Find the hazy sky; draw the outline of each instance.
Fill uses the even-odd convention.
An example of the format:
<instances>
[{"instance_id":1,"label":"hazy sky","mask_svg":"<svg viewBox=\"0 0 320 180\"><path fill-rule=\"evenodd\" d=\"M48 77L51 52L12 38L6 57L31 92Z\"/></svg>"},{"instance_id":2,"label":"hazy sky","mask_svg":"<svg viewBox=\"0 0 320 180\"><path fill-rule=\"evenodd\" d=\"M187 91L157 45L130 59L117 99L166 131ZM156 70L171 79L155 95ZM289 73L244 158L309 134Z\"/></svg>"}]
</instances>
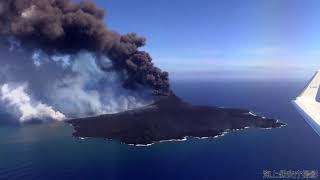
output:
<instances>
[{"instance_id":1,"label":"hazy sky","mask_svg":"<svg viewBox=\"0 0 320 180\"><path fill-rule=\"evenodd\" d=\"M230 76L249 77L263 76L302 75L309 76L315 70L320 68L320 1L316 0L210 0L96 0L99 6L107 10L106 22L109 27L123 33L135 32L147 38L147 45L145 49L150 52L156 64L174 75L193 75L199 73L205 74L209 77L226 75Z\"/></svg>"}]
</instances>

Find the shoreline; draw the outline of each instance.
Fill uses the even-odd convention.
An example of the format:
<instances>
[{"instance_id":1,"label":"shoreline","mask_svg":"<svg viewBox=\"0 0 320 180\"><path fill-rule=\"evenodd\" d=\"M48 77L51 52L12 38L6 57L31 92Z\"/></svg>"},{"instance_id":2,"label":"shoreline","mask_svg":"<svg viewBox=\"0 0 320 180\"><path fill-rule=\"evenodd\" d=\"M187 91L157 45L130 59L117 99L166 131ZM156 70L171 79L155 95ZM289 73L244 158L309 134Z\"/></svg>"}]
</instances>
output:
<instances>
[{"instance_id":1,"label":"shoreline","mask_svg":"<svg viewBox=\"0 0 320 180\"><path fill-rule=\"evenodd\" d=\"M182 142L187 141L190 139L196 139L201 140L210 139L214 139L221 138L227 135L227 134L239 131L244 131L248 129L255 129L251 127L245 127L241 129L227 129L223 132L221 134L210 137L211 136L205 137L187 136L186 136L181 139L172 139L164 140L153 142L149 144L133 144L119 143L134 147L147 147L158 144L170 142ZM94 137L77 137L78 139L83 140L90 138L96 138ZM266 130L270 130L275 128L273 128L259 128L257 129ZM282 125L276 128L281 128L287 126L287 124L284 124ZM111 139L104 139L106 140L115 141L117 140Z\"/></svg>"}]
</instances>

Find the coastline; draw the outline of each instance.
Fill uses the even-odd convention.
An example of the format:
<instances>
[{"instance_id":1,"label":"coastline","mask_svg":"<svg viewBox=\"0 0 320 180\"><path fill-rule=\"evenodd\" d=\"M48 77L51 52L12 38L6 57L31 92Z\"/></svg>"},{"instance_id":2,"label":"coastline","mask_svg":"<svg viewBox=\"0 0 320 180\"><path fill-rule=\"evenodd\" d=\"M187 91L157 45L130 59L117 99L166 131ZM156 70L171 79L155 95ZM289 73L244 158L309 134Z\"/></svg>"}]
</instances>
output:
<instances>
[{"instance_id":1,"label":"coastline","mask_svg":"<svg viewBox=\"0 0 320 180\"><path fill-rule=\"evenodd\" d=\"M187 136L186 136L181 139L171 139L158 141L147 144L130 144L122 143L129 146L138 147L146 147L151 146L157 144L169 142L182 142L187 141L190 139L196 139L200 140L209 139L215 139L223 137L230 133L232 133L238 131L243 131L247 129L252 129L252 127L243 127L245 128L237 129L227 129L221 133L217 135L210 137L212 136L205 137ZM90 138L96 138L94 137L77 137L81 140L84 140ZM275 128L261 128L260 128L258 129L265 130L270 130ZM287 126L287 124L283 124L276 128L281 128ZM109 140L113 141L113 139L107 139L105 140ZM253 116L258 116L254 114ZM74 125L69 124L72 126ZM253 114L252 111L251 113Z\"/></svg>"}]
</instances>

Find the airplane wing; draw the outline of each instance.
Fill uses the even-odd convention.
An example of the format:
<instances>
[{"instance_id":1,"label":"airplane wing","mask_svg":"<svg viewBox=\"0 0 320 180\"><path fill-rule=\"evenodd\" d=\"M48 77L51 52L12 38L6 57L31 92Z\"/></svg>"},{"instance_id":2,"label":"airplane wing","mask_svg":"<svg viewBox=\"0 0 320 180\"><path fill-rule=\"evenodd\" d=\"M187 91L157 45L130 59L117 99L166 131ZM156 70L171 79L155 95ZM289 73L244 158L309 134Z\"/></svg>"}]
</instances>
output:
<instances>
[{"instance_id":1,"label":"airplane wing","mask_svg":"<svg viewBox=\"0 0 320 180\"><path fill-rule=\"evenodd\" d=\"M316 99L319 90L320 82L320 71L317 71L313 77L302 92L293 102L293 103L299 112L306 121L316 132L320 137L320 104Z\"/></svg>"}]
</instances>

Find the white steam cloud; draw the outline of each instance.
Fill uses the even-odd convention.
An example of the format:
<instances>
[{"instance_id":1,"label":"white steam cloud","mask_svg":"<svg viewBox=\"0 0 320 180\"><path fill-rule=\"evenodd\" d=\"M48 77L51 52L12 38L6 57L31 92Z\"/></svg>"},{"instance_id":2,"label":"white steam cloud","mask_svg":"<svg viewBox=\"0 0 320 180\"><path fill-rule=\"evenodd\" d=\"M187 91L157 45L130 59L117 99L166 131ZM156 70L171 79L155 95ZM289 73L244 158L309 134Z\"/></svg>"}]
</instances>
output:
<instances>
[{"instance_id":1,"label":"white steam cloud","mask_svg":"<svg viewBox=\"0 0 320 180\"><path fill-rule=\"evenodd\" d=\"M59 62L55 59L61 59L63 63L62 65L65 69L66 64L69 64L72 74L67 76L52 84L50 93L49 94L49 100L57 107L64 110L68 114L74 117L76 111L76 116L97 115L97 114L114 113L143 106L152 102L147 97L143 97L139 93L123 89L119 74L116 72L104 72L97 65L95 56L89 53L80 53L74 57L74 61L70 64L71 60L67 60L68 56L63 56L60 58L55 57L54 61ZM108 66L112 66L111 62L106 58L100 60L104 65L104 67Z\"/></svg>"},{"instance_id":2,"label":"white steam cloud","mask_svg":"<svg viewBox=\"0 0 320 180\"><path fill-rule=\"evenodd\" d=\"M33 5L29 8L28 8L21 13L21 16L24 18L30 18L34 16L35 16L36 8L37 7Z\"/></svg>"},{"instance_id":3,"label":"white steam cloud","mask_svg":"<svg viewBox=\"0 0 320 180\"><path fill-rule=\"evenodd\" d=\"M37 101L32 100L30 96L26 93L25 88L26 90L26 85L22 85L17 87L14 87L8 84L5 84L0 86L0 97L2 102L4 102L8 109L9 108L10 108L18 113L20 117L19 118L20 121L23 122L34 119L50 119L60 121L64 120L66 118L65 115L58 111L54 111L52 107Z\"/></svg>"},{"instance_id":4,"label":"white steam cloud","mask_svg":"<svg viewBox=\"0 0 320 180\"><path fill-rule=\"evenodd\" d=\"M67 118L75 118L105 114L115 113L141 107L152 103L153 99L151 95L150 90L143 87L134 91L123 88L123 81L127 78L125 72L114 71L112 62L106 57L99 57L86 51L71 55L67 54L53 54L49 55L40 50L31 51L20 48L19 43L13 40L8 42L11 44L10 49L5 49L0 45L1 66L0 67L0 107L5 107L4 110L18 118L22 122L26 122L33 119L44 120L49 119L61 121Z\"/></svg>"}]
</instances>

